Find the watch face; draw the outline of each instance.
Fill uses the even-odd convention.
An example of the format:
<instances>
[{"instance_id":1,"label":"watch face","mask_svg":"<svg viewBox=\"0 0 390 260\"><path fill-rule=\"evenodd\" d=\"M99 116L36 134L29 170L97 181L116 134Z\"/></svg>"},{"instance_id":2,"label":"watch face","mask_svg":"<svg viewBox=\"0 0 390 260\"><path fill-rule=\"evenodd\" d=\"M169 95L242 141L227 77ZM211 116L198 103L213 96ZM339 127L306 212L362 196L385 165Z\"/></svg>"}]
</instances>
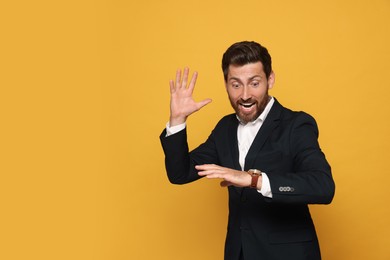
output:
<instances>
[{"instance_id":1,"label":"watch face","mask_svg":"<svg viewBox=\"0 0 390 260\"><path fill-rule=\"evenodd\" d=\"M261 171L256 169L251 169L247 172L251 175L259 175L257 176L261 175Z\"/></svg>"}]
</instances>

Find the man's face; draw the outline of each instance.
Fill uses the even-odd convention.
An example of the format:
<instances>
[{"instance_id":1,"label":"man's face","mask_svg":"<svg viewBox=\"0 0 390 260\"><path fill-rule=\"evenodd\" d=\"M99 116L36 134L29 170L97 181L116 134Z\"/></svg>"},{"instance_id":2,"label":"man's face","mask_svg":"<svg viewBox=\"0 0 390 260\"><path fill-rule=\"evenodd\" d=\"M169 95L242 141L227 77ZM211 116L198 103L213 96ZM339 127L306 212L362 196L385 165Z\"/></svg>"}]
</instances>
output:
<instances>
[{"instance_id":1,"label":"man's face","mask_svg":"<svg viewBox=\"0 0 390 260\"><path fill-rule=\"evenodd\" d=\"M236 113L242 122L245 123L251 122L258 118L263 111L269 100L268 91L274 85L275 76L273 71L267 80L261 61L260 62L252 63L241 66L230 65L229 67L226 86L230 102Z\"/></svg>"}]
</instances>

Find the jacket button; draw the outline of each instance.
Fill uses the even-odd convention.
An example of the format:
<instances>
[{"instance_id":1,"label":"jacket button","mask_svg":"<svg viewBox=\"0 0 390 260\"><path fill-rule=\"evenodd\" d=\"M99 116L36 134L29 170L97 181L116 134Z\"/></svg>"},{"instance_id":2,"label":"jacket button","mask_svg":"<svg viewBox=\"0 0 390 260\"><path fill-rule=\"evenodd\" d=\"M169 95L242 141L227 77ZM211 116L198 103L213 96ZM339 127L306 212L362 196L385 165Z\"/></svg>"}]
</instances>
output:
<instances>
[{"instance_id":1,"label":"jacket button","mask_svg":"<svg viewBox=\"0 0 390 260\"><path fill-rule=\"evenodd\" d=\"M293 192L296 190L292 187L286 186L288 187L279 187L279 191L282 192Z\"/></svg>"}]
</instances>

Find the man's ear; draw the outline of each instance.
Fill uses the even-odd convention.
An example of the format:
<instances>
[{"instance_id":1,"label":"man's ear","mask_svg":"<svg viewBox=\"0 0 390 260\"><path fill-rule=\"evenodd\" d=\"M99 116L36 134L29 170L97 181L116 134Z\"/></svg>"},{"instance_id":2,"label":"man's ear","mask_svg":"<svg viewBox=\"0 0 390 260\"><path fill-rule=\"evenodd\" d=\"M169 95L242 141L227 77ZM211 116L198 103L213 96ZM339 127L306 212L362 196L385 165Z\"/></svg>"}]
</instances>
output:
<instances>
[{"instance_id":1,"label":"man's ear","mask_svg":"<svg viewBox=\"0 0 390 260\"><path fill-rule=\"evenodd\" d=\"M268 78L268 89L271 89L273 86L275 82L275 74L272 70Z\"/></svg>"}]
</instances>

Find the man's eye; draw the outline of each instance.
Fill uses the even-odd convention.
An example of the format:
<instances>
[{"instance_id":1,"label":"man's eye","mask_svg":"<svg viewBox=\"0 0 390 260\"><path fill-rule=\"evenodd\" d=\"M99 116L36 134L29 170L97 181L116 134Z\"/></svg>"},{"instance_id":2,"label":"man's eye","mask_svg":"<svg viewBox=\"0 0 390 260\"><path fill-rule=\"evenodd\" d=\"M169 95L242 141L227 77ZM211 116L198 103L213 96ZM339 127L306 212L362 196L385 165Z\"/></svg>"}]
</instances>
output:
<instances>
[{"instance_id":1,"label":"man's eye","mask_svg":"<svg viewBox=\"0 0 390 260\"><path fill-rule=\"evenodd\" d=\"M239 88L239 84L237 83L233 83L232 86L234 88Z\"/></svg>"},{"instance_id":2,"label":"man's eye","mask_svg":"<svg viewBox=\"0 0 390 260\"><path fill-rule=\"evenodd\" d=\"M258 87L259 86L259 82L252 82L251 85L253 87Z\"/></svg>"}]
</instances>

